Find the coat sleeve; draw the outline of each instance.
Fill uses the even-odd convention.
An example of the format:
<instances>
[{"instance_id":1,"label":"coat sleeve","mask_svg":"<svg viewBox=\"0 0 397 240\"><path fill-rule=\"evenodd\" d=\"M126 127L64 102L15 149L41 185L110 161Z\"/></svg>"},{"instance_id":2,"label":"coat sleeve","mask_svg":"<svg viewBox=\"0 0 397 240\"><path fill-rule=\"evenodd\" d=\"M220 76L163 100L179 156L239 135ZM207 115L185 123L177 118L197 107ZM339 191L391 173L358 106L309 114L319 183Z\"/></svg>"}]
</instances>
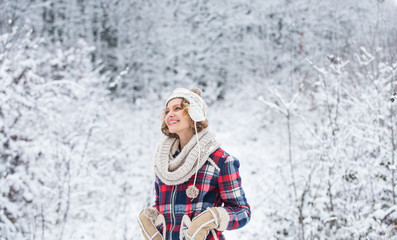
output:
<instances>
[{"instance_id":1,"label":"coat sleeve","mask_svg":"<svg viewBox=\"0 0 397 240\"><path fill-rule=\"evenodd\" d=\"M228 225L226 229L231 230L241 228L249 222L251 216L251 212L250 207L245 196L244 191L242 187L241 178L239 174L239 168L240 164L239 161L231 156L228 156L223 165L221 162L220 171L220 175L218 181L220 193L221 198L224 203L224 207L229 215L229 221Z\"/></svg>"},{"instance_id":2,"label":"coat sleeve","mask_svg":"<svg viewBox=\"0 0 397 240\"><path fill-rule=\"evenodd\" d=\"M158 178L156 175L154 184L154 188L155 192L154 190L155 195L154 204L152 207L157 208L155 209L160 210L159 207L159 183Z\"/></svg>"}]
</instances>

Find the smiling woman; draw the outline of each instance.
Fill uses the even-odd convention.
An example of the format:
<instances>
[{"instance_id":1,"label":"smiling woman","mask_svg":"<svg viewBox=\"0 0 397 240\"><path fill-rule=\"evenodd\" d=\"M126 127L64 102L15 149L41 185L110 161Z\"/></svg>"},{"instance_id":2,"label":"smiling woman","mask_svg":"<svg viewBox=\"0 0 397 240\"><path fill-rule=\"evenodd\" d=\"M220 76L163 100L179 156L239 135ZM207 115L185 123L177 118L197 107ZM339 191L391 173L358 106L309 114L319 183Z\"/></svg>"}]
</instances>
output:
<instances>
[{"instance_id":1,"label":"smiling woman","mask_svg":"<svg viewBox=\"0 0 397 240\"><path fill-rule=\"evenodd\" d=\"M200 240L226 239L221 232L243 227L250 219L251 211L243 190L239 173L239 161L221 149L215 139L215 135L208 130L208 121L206 117L207 107L201 96L201 90L177 88L166 101L166 107L163 114L161 129L165 136L158 145L154 157L154 169L156 174L155 185L156 192L154 205L143 210L140 214L138 219L144 239L167 240L175 239Z\"/></svg>"},{"instance_id":2,"label":"smiling woman","mask_svg":"<svg viewBox=\"0 0 397 240\"><path fill-rule=\"evenodd\" d=\"M182 148L193 135L195 131L195 123L190 117L188 112L190 107L189 103L186 99L180 98L176 98L169 101L163 114L163 120L161 130L166 136L173 138L179 137L180 143ZM200 122L196 123L197 132L201 132L203 129L208 127L208 120L206 119Z\"/></svg>"},{"instance_id":3,"label":"smiling woman","mask_svg":"<svg viewBox=\"0 0 397 240\"><path fill-rule=\"evenodd\" d=\"M184 100L180 98L176 98L169 101L166 108L165 113L165 117L164 121L170 133L175 134L179 137L180 144L181 149L186 145L193 135L192 129L189 124L191 120L188 114L183 111L182 100Z\"/></svg>"}]
</instances>

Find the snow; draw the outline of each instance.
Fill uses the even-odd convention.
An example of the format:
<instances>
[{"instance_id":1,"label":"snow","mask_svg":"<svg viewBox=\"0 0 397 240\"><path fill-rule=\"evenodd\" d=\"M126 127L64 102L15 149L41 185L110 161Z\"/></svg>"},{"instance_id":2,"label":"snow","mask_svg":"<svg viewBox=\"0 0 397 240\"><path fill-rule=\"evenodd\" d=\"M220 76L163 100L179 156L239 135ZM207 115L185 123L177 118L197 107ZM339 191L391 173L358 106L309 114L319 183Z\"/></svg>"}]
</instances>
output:
<instances>
[{"instance_id":1,"label":"snow","mask_svg":"<svg viewBox=\"0 0 397 240\"><path fill-rule=\"evenodd\" d=\"M377 239L396 238L394 224L397 219L395 185L397 127L396 114L396 47L392 44L397 38L395 7L387 1L367 2L324 1L314 4L303 0L282 2L250 1L166 1L157 3L130 1L48 1L44 3L23 0L0 3L0 52L0 239L142 239L136 219L140 211L153 203L153 150L161 136L160 127L164 101L175 87L201 87L209 109L209 126L225 150L239 160L243 187L252 209L252 219L243 229L225 232L226 239Z\"/></svg>"}]
</instances>

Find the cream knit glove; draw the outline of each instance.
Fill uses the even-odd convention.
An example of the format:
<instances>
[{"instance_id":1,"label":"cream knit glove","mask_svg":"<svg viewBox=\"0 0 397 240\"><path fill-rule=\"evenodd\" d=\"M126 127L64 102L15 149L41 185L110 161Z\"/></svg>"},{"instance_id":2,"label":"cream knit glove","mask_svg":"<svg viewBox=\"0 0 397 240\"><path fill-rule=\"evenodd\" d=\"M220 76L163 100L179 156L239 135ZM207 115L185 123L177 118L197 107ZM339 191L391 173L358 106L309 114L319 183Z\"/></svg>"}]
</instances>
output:
<instances>
[{"instance_id":1,"label":"cream knit glove","mask_svg":"<svg viewBox=\"0 0 397 240\"><path fill-rule=\"evenodd\" d=\"M163 215L159 214L158 210L152 207L151 207L144 209L140 214L138 220L140 228L141 228L142 234L146 240L160 240L164 239L166 227L165 223L165 219ZM156 226L162 224L163 224L163 234L162 236L158 230L157 230Z\"/></svg>"},{"instance_id":2,"label":"cream knit glove","mask_svg":"<svg viewBox=\"0 0 397 240\"><path fill-rule=\"evenodd\" d=\"M227 228L229 221L229 215L225 208L219 207L213 207L209 208L197 216L190 222L187 223L188 229L185 235L186 240L204 240L211 230L215 229L219 231L223 231ZM185 220L186 222L186 218L184 216Z\"/></svg>"}]
</instances>

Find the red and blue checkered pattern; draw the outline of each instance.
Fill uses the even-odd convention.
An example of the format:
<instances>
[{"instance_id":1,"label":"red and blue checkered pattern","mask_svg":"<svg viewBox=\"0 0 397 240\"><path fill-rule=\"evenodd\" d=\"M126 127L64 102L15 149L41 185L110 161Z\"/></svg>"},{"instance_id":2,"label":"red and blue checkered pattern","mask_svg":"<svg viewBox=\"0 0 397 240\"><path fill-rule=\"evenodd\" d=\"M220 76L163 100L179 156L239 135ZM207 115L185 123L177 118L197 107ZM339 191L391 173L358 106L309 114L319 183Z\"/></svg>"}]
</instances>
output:
<instances>
[{"instance_id":1,"label":"red and blue checkered pattern","mask_svg":"<svg viewBox=\"0 0 397 240\"><path fill-rule=\"evenodd\" d=\"M186 196L186 190L194 181L194 174L187 182L177 185L165 185L157 176L155 183L156 198L154 207L158 209L160 213L164 215L166 222L166 240L178 240L182 217L186 214L192 219L203 211L210 207L219 207L223 206L229 214L229 222L227 230L237 229L243 227L250 219L251 213L249 204L248 204L243 190L239 173L239 168L240 164L238 160L228 154L220 148L216 149L209 157L216 163L220 170L220 172L208 161L199 169L196 182L196 186L200 191L197 198L191 199ZM216 231L219 239L224 240L225 238L221 232ZM206 240L215 239L210 233Z\"/></svg>"}]
</instances>

